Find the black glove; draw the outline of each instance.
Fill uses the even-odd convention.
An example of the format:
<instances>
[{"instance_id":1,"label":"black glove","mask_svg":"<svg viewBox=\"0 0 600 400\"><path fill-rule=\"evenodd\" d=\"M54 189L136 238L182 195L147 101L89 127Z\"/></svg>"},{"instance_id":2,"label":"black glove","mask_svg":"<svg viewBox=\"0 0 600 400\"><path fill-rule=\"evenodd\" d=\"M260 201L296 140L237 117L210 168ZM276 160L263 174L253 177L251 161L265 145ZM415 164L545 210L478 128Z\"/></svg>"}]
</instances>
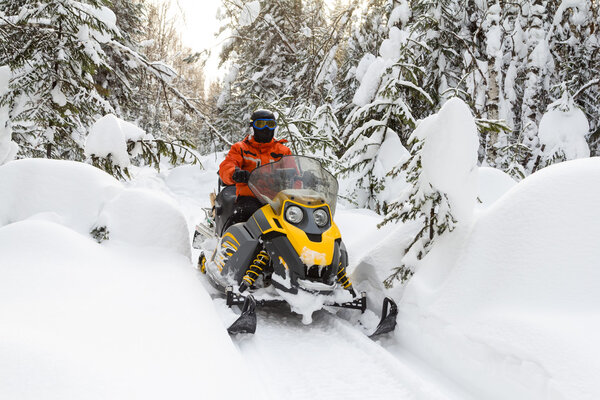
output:
<instances>
[{"instance_id":1,"label":"black glove","mask_svg":"<svg viewBox=\"0 0 600 400\"><path fill-rule=\"evenodd\" d=\"M238 168L236 168L236 169L232 176L233 181L240 183L247 183L249 179L250 173L250 172L246 170L242 170Z\"/></svg>"}]
</instances>

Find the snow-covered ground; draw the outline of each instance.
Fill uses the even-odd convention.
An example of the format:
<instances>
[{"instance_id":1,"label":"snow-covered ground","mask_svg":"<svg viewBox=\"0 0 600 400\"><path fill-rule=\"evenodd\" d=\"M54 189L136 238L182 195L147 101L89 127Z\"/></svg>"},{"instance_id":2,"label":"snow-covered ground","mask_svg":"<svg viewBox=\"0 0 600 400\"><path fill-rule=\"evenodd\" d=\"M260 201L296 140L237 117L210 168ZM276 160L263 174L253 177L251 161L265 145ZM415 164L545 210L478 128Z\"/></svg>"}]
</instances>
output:
<instances>
[{"instance_id":1,"label":"snow-covered ground","mask_svg":"<svg viewBox=\"0 0 600 400\"><path fill-rule=\"evenodd\" d=\"M368 289L374 312L385 294L395 297L401 309L395 334L373 341L367 338L350 310L335 316L326 311L317 312L311 325L303 325L299 316L282 307L269 307L258 311L258 330L254 336L229 338L224 328L236 318L236 310L227 309L223 300L215 297L193 265L198 253L190 249L191 229L204 215L202 208L208 206L208 193L215 189L219 155L203 158L204 171L197 166L183 166L160 174L148 169L134 169L135 180L124 184L85 164L44 160L18 160L0 167L0 399L97 398L256 398L509 399L594 399L599 397L600 349L594 336L600 326L597 264L600 220L594 203L599 194L600 159L574 161L547 168L517 184L498 171L487 168L479 170L479 205L473 223L442 237L405 288L383 289L382 281L397 263L399 247L410 227L387 225L377 230L381 217L367 210L339 209L336 217L349 251L352 276L358 288ZM98 241L107 230L108 240Z\"/></svg>"}]
</instances>

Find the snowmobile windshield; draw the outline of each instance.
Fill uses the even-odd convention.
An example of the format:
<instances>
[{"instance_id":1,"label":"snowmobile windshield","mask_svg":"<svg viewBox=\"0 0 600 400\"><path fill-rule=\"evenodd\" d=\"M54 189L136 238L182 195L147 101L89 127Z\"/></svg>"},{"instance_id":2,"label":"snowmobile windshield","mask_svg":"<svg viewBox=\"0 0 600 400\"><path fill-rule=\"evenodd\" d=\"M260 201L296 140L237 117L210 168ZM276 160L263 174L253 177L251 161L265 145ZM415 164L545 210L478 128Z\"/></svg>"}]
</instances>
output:
<instances>
[{"instance_id":1,"label":"snowmobile windshield","mask_svg":"<svg viewBox=\"0 0 600 400\"><path fill-rule=\"evenodd\" d=\"M338 183L335 177L324 168L318 160L303 156L284 156L278 161L261 166L252 171L248 183L251 190L262 203L271 205L275 212L279 213L284 202L287 199L311 206L328 203L333 216L335 211L338 189Z\"/></svg>"}]
</instances>

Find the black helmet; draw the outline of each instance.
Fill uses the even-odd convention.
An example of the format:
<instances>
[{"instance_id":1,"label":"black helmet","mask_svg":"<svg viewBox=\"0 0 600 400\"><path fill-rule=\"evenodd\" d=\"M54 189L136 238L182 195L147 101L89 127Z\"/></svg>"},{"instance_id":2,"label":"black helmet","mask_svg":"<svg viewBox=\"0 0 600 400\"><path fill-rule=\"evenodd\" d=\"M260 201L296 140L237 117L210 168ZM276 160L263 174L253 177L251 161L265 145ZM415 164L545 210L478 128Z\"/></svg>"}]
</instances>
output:
<instances>
[{"instance_id":1,"label":"black helmet","mask_svg":"<svg viewBox=\"0 0 600 400\"><path fill-rule=\"evenodd\" d=\"M274 114L270 111L265 109L258 109L251 114L250 121L252 122L258 119L273 119L274 121L275 117Z\"/></svg>"},{"instance_id":2,"label":"black helmet","mask_svg":"<svg viewBox=\"0 0 600 400\"><path fill-rule=\"evenodd\" d=\"M253 136L256 142L261 143L270 143L274 136L274 131L276 126L276 122L271 124L268 126L263 124L262 126L258 127L255 125L257 120L271 120L275 121L275 117L272 112L264 109L260 109L252 112L250 126L252 126L253 132Z\"/></svg>"}]
</instances>

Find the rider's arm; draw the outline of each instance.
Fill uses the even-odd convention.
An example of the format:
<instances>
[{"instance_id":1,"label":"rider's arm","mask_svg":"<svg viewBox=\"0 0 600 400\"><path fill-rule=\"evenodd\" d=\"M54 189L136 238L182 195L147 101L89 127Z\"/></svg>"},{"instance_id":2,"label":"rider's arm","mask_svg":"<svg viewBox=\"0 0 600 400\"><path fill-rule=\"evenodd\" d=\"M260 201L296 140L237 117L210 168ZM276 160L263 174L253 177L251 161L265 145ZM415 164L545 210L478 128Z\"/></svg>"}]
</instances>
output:
<instances>
[{"instance_id":1,"label":"rider's arm","mask_svg":"<svg viewBox=\"0 0 600 400\"><path fill-rule=\"evenodd\" d=\"M243 160L241 152L241 146L239 143L235 143L232 147L224 160L219 167L219 175L222 181L227 185L234 185L236 182L232 180L232 176L235 171L236 167L241 169Z\"/></svg>"}]
</instances>

